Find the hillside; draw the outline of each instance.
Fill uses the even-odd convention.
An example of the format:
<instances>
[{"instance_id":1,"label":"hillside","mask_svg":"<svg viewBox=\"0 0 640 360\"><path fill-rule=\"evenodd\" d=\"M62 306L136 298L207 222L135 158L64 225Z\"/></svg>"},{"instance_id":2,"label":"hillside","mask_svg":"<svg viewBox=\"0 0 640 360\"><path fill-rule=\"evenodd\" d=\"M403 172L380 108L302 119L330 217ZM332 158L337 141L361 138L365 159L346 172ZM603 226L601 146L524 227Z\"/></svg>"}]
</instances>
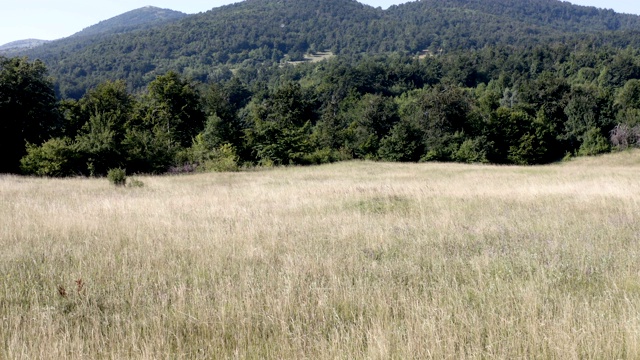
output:
<instances>
[{"instance_id":1,"label":"hillside","mask_svg":"<svg viewBox=\"0 0 640 360\"><path fill-rule=\"evenodd\" d=\"M633 37L617 36L621 33L640 30L640 16L616 13L610 10L574 5L567 2L552 0L488 0L423 0L392 7L387 11L389 16L402 22L405 38L412 39L421 46L448 50L459 49L477 49L489 45L530 45L536 43L572 41L576 39L584 40L586 34L597 37L599 42L613 42L622 47L631 43Z\"/></svg>"},{"instance_id":2,"label":"hillside","mask_svg":"<svg viewBox=\"0 0 640 360\"><path fill-rule=\"evenodd\" d=\"M354 0L293 0L285 1L263 0L247 0L176 20L182 15L171 12L166 14L155 8L143 8L93 26L72 37L25 52L29 57L43 59L58 82L60 95L79 98L86 90L107 79L125 79L133 90L143 87L160 74L173 70L202 81L207 81L232 67L245 66L270 66L284 61L301 60L305 52L329 50L338 55L398 52L414 54L429 48L433 52L480 49L486 46L502 45L529 46L541 43L583 41L587 33L594 43L624 47L637 41L638 37L619 34L623 31L640 31L640 17L552 0L518 1L494 0L450 0L442 1L428 0L407 3L384 10L361 4ZM145 27L127 25L150 16L158 21L145 23ZM105 31L115 35L104 37Z\"/></svg>"},{"instance_id":3,"label":"hillside","mask_svg":"<svg viewBox=\"0 0 640 360\"><path fill-rule=\"evenodd\" d=\"M65 96L77 97L82 95L90 85L95 85L101 81L94 79L118 78L118 74L109 74L110 70L106 69L105 74L96 77L92 70L92 66L80 59L87 56L91 59L90 63L97 63L102 58L112 62L125 61L126 57L120 57L117 51L104 51L101 45L109 42L113 36L124 35L135 36L136 33L156 27L166 26L189 15L171 10L148 6L122 14L89 27L69 37L47 43L43 46L26 50L11 53L12 56L27 56L33 59L42 59L47 65L51 74L63 88L76 83L86 84L76 88L76 91L61 93Z\"/></svg>"},{"instance_id":4,"label":"hillside","mask_svg":"<svg viewBox=\"0 0 640 360\"><path fill-rule=\"evenodd\" d=\"M90 36L94 36L106 34L111 34L124 33L144 29L187 17L188 15L184 13L168 9L163 9L151 6L147 6L142 8L130 11L115 17L102 21L95 25L89 27L71 36L73 37Z\"/></svg>"},{"instance_id":5,"label":"hillside","mask_svg":"<svg viewBox=\"0 0 640 360\"><path fill-rule=\"evenodd\" d=\"M11 42L0 46L0 55L10 56L11 55L17 53L26 49L31 49L44 44L50 42L46 40L32 39L27 39L25 40L20 40Z\"/></svg>"},{"instance_id":6,"label":"hillside","mask_svg":"<svg viewBox=\"0 0 640 360\"><path fill-rule=\"evenodd\" d=\"M576 5L564 1L550 0L488 0L423 0L392 7L388 11L394 15L405 18L407 22L419 25L427 24L440 15L449 14L445 18L453 19L458 18L476 19L486 21L491 17L512 23L519 23L525 26L552 29L565 33L570 32L590 32L628 30L640 30L640 17L635 15L619 14L612 10Z\"/></svg>"}]
</instances>

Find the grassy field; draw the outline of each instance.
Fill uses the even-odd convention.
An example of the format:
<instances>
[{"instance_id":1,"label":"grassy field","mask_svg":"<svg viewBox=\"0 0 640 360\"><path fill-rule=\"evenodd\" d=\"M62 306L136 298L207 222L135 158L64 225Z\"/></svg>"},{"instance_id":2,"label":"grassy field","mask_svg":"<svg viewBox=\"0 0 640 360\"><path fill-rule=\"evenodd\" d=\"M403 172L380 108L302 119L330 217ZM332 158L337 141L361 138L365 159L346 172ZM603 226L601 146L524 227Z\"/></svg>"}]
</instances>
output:
<instances>
[{"instance_id":1,"label":"grassy field","mask_svg":"<svg viewBox=\"0 0 640 360\"><path fill-rule=\"evenodd\" d=\"M540 167L509 167L445 164L398 164L351 162L318 167L288 168L239 173L140 178L146 185L141 188L114 188L104 179L40 179L0 176L0 359L115 359L238 358L261 359L519 359L640 359L640 152L628 152Z\"/></svg>"}]
</instances>

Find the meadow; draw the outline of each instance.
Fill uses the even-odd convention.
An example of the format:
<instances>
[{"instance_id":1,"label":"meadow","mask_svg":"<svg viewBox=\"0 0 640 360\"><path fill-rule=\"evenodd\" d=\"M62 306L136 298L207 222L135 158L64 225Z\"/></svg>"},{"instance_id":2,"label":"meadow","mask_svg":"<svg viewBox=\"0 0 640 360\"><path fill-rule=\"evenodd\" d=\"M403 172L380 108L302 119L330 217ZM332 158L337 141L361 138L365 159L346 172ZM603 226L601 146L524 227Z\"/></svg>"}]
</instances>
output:
<instances>
[{"instance_id":1,"label":"meadow","mask_svg":"<svg viewBox=\"0 0 640 360\"><path fill-rule=\"evenodd\" d=\"M446 164L405 164L349 162L313 167L292 167L240 172L138 178L145 187L116 188L105 179L53 179L0 176L0 359L227 359L640 359L640 152L635 151L535 167Z\"/></svg>"}]
</instances>

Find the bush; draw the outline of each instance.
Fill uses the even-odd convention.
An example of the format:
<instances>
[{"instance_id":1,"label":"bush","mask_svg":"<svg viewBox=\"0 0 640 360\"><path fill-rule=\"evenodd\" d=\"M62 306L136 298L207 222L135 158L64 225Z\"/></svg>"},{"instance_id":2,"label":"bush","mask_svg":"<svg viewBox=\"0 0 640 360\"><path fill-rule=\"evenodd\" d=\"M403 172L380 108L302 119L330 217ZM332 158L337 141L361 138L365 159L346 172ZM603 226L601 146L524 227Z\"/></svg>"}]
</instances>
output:
<instances>
[{"instance_id":1,"label":"bush","mask_svg":"<svg viewBox=\"0 0 640 360\"><path fill-rule=\"evenodd\" d=\"M620 150L626 149L626 148L634 146L639 143L640 135L640 126L631 126L627 124L623 123L624 124L618 124L611 132L610 136L610 140L613 146Z\"/></svg>"},{"instance_id":2,"label":"bush","mask_svg":"<svg viewBox=\"0 0 640 360\"><path fill-rule=\"evenodd\" d=\"M127 177L126 176L126 172L125 170L120 168L115 168L117 169L110 169L108 172L107 177L108 179L113 185L118 186L125 186L126 184Z\"/></svg>"},{"instance_id":3,"label":"bush","mask_svg":"<svg viewBox=\"0 0 640 360\"><path fill-rule=\"evenodd\" d=\"M378 153L381 159L387 161L418 162L424 151L422 144L422 137L419 128L415 125L407 121L401 121L390 131L389 135L382 139Z\"/></svg>"},{"instance_id":4,"label":"bush","mask_svg":"<svg viewBox=\"0 0 640 360\"><path fill-rule=\"evenodd\" d=\"M27 144L27 153L21 160L21 169L24 174L31 175L58 177L70 176L74 174L74 168L76 168L79 157L70 144L70 140L66 138L54 138L49 140L40 146L36 146L31 144Z\"/></svg>"},{"instance_id":5,"label":"bush","mask_svg":"<svg viewBox=\"0 0 640 360\"><path fill-rule=\"evenodd\" d=\"M222 145L218 147L214 147L207 142L203 134L198 134L195 138L191 147L179 153L176 158L178 164L186 164L182 166L169 169L171 173L184 173L198 171L202 171L207 172L211 171L220 172L234 172L239 170L239 160L235 147L228 143Z\"/></svg>"},{"instance_id":6,"label":"bush","mask_svg":"<svg viewBox=\"0 0 640 360\"><path fill-rule=\"evenodd\" d=\"M198 169L198 165L193 163L184 163L183 165L175 166L170 167L166 173L174 175L183 174L193 173Z\"/></svg>"},{"instance_id":7,"label":"bush","mask_svg":"<svg viewBox=\"0 0 640 360\"><path fill-rule=\"evenodd\" d=\"M335 150L328 148L322 148L315 151L309 154L305 154L301 159L300 163L303 165L317 165L336 162L341 161L350 160L351 156L345 151Z\"/></svg>"},{"instance_id":8,"label":"bush","mask_svg":"<svg viewBox=\"0 0 640 360\"><path fill-rule=\"evenodd\" d=\"M144 187L144 183L141 181L137 179L133 179L133 178L128 182L127 186L130 187L138 187L136 188Z\"/></svg>"},{"instance_id":9,"label":"bush","mask_svg":"<svg viewBox=\"0 0 640 360\"><path fill-rule=\"evenodd\" d=\"M468 139L463 142L458 149L453 155L453 160L458 162L469 163L488 163L486 152L484 146L486 143L486 139L482 138L478 138L474 139Z\"/></svg>"},{"instance_id":10,"label":"bush","mask_svg":"<svg viewBox=\"0 0 640 360\"><path fill-rule=\"evenodd\" d=\"M205 171L226 172L234 172L239 170L238 161L239 163L239 157L237 156L235 148L230 144L224 144L210 153L208 157L204 162L203 167Z\"/></svg>"},{"instance_id":11,"label":"bush","mask_svg":"<svg viewBox=\"0 0 640 360\"><path fill-rule=\"evenodd\" d=\"M587 131L583 137L583 142L578 151L578 155L583 156L589 156L596 155L608 152L611 150L609 142L601 133L600 129L596 128L592 128Z\"/></svg>"}]
</instances>

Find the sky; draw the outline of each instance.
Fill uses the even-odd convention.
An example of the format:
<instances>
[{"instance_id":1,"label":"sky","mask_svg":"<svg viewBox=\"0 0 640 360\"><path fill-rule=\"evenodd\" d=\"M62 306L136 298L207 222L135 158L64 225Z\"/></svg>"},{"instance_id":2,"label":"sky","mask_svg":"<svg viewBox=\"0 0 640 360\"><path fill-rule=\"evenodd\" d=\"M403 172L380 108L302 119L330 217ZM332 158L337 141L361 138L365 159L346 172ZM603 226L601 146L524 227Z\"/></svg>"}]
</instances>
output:
<instances>
[{"instance_id":1,"label":"sky","mask_svg":"<svg viewBox=\"0 0 640 360\"><path fill-rule=\"evenodd\" d=\"M0 0L0 45L14 41L32 38L46 40L53 40L69 36L89 26L131 10L150 5L163 8L167 8L191 14L200 12L204 12L213 8L236 2L238 0L114 0L102 1L68 0ZM573 4L610 8L618 12L640 14L640 2L633 0L570 0ZM400 0L358 0L361 2L376 7L387 8L392 5L407 2Z\"/></svg>"}]
</instances>

